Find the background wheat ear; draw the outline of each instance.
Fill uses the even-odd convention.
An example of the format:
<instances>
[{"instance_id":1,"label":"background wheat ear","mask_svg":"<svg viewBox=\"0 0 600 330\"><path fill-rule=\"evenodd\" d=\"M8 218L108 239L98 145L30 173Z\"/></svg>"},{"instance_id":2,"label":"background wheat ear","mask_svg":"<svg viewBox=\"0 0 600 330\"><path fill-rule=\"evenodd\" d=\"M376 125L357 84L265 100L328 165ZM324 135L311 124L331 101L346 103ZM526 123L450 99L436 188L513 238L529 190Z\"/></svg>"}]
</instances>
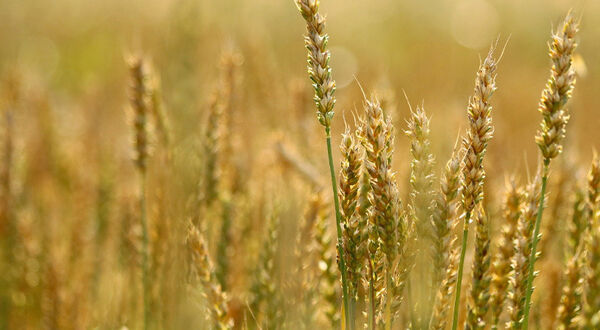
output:
<instances>
[{"instance_id":1,"label":"background wheat ear","mask_svg":"<svg viewBox=\"0 0 600 330\"><path fill-rule=\"evenodd\" d=\"M497 245L497 252L492 261L492 281L490 303L492 328L497 329L504 309L509 286L509 282L511 271L511 261L515 252L513 243L517 236L518 224L521 216L525 193L522 187L519 186L515 178L511 177L507 181L505 194L503 204L503 224L501 228L501 235Z\"/></svg>"},{"instance_id":2,"label":"background wheat ear","mask_svg":"<svg viewBox=\"0 0 600 330\"><path fill-rule=\"evenodd\" d=\"M445 167L440 182L440 191L436 196L434 203L434 212L432 218L434 233L434 246L436 250L434 261L434 266L440 274L438 278L434 278L433 288L437 288L432 314L429 326L430 329L445 329L447 321L447 317L457 275L457 268L458 252L456 244L457 240L454 234L456 226L458 222L456 211L458 206L457 199L459 192L460 182L459 177L462 158L462 149L455 150Z\"/></svg>"},{"instance_id":3,"label":"background wheat ear","mask_svg":"<svg viewBox=\"0 0 600 330\"><path fill-rule=\"evenodd\" d=\"M150 301L150 278L149 249L148 225L146 213L146 178L148 158L149 153L147 120L149 115L148 102L148 86L147 67L142 57L133 55L128 60L130 70L131 82L130 101L134 114L133 120L134 142L135 155L134 160L135 165L139 174L139 204L140 220L142 231L142 262L143 302L144 328L149 329L151 320Z\"/></svg>"}]
</instances>

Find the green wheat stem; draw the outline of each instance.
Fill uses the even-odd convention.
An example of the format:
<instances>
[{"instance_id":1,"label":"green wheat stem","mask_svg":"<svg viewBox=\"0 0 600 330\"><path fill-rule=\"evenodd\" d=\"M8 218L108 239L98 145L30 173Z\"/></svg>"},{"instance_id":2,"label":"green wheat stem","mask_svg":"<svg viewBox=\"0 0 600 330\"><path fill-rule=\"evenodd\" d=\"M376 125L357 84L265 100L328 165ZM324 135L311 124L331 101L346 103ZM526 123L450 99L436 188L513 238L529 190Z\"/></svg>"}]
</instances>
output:
<instances>
[{"instance_id":1,"label":"green wheat stem","mask_svg":"<svg viewBox=\"0 0 600 330\"><path fill-rule=\"evenodd\" d=\"M528 330L528 322L531 298L533 291L533 287L532 287L534 276L534 265L536 258L536 250L539 239L539 234L543 210L549 169L550 159L545 159L544 162L543 175L542 180L541 195L535 224L533 240L531 253L529 257L529 266L527 282L524 317L522 325L523 330Z\"/></svg>"},{"instance_id":2,"label":"green wheat stem","mask_svg":"<svg viewBox=\"0 0 600 330\"><path fill-rule=\"evenodd\" d=\"M148 246L149 246L147 218L146 213L146 198L145 194L146 190L146 178L145 171L140 172L140 193L139 204L141 217L142 233L142 279L143 285L144 329L149 329L150 307L150 292L149 269L148 259L149 255Z\"/></svg>"},{"instance_id":3,"label":"green wheat stem","mask_svg":"<svg viewBox=\"0 0 600 330\"><path fill-rule=\"evenodd\" d=\"M342 242L341 216L339 208L339 199L333 160L331 140L330 126L325 126L327 147L330 172L333 193L336 222L337 238L337 247L339 258L339 264L342 280L343 299L344 309L344 313L346 328L352 330L354 329L354 322L353 317L350 313L348 301L348 294L346 272L346 268L343 251Z\"/></svg>"},{"instance_id":4,"label":"green wheat stem","mask_svg":"<svg viewBox=\"0 0 600 330\"><path fill-rule=\"evenodd\" d=\"M467 212L465 215L462 242L458 273L457 281L456 286L456 293L454 305L453 317L452 330L456 330L458 323L459 305L460 299L464 264L467 244L468 234L468 229L471 213Z\"/></svg>"},{"instance_id":5,"label":"green wheat stem","mask_svg":"<svg viewBox=\"0 0 600 330\"><path fill-rule=\"evenodd\" d=\"M373 263L371 258L368 259L369 273L369 297L368 320L368 330L376 330L375 311L375 295L373 273Z\"/></svg>"}]
</instances>

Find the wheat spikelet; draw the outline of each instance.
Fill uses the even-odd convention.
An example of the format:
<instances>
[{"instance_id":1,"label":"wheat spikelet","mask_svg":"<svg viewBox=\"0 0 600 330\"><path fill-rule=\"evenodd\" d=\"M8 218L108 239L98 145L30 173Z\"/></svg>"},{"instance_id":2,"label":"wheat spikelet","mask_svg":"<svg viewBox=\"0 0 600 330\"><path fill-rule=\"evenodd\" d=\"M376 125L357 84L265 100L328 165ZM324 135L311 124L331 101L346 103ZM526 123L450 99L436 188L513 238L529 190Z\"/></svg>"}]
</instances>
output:
<instances>
[{"instance_id":1,"label":"wheat spikelet","mask_svg":"<svg viewBox=\"0 0 600 330\"><path fill-rule=\"evenodd\" d=\"M556 32L552 35L552 40L549 45L550 54L553 64L551 71L551 75L543 92L539 106L539 110L543 117L541 126L536 135L535 139L541 151L545 161L547 162L559 155L562 151L562 147L561 142L565 135L565 130L569 117L568 112L565 108L566 103L570 98L575 82L575 72L572 66L572 56L577 45L574 38L578 30L578 24L569 12L563 22Z\"/></svg>"},{"instance_id":2,"label":"wheat spikelet","mask_svg":"<svg viewBox=\"0 0 600 330\"><path fill-rule=\"evenodd\" d=\"M467 320L465 325L465 329L484 329L486 325L486 315L489 308L489 300L490 296L489 292L491 279L490 270L490 255L489 221L483 210L479 210L475 218L476 231L475 240L475 253L473 262L471 292L470 299L468 305Z\"/></svg>"},{"instance_id":3,"label":"wheat spikelet","mask_svg":"<svg viewBox=\"0 0 600 330\"><path fill-rule=\"evenodd\" d=\"M228 314L227 296L222 290L221 286L217 280L213 265L210 259L204 239L196 227L191 223L188 230L187 245L189 250L190 260L190 285L193 287L198 284L202 286L203 293L206 298L208 312L216 328L221 329L233 328L233 321Z\"/></svg>"},{"instance_id":4,"label":"wheat spikelet","mask_svg":"<svg viewBox=\"0 0 600 330\"><path fill-rule=\"evenodd\" d=\"M541 200L540 191L540 175L538 174L533 181L529 183L527 187L525 200L517 226L517 232L514 241L514 252L511 264L512 273L510 280L510 290L508 295L510 319L507 325L510 329L516 329L520 328L523 321L526 295L526 280L529 274L529 262L532 251L533 232L535 221L538 211L538 204Z\"/></svg>"},{"instance_id":5,"label":"wheat spikelet","mask_svg":"<svg viewBox=\"0 0 600 330\"><path fill-rule=\"evenodd\" d=\"M516 235L519 219L521 215L521 209L524 198L524 193L521 187L518 186L514 177L507 180L507 189L503 204L503 219L504 223L501 229L501 236L498 245L498 251L493 260L492 267L492 287L490 301L491 316L493 328L497 328L506 298L509 281L511 266L510 262L513 257L514 251L513 243Z\"/></svg>"},{"instance_id":6,"label":"wheat spikelet","mask_svg":"<svg viewBox=\"0 0 600 330\"><path fill-rule=\"evenodd\" d=\"M332 77L331 73L331 69L329 65L330 53L327 49L328 35L324 33L325 25L325 18L319 14L319 0L296 0L296 4L307 24L307 34L305 37L305 44L308 51L308 72L315 91L315 95L314 99L317 109L317 118L322 125L329 128L334 114L333 109L336 101L334 96L335 88L335 82Z\"/></svg>"}]
</instances>

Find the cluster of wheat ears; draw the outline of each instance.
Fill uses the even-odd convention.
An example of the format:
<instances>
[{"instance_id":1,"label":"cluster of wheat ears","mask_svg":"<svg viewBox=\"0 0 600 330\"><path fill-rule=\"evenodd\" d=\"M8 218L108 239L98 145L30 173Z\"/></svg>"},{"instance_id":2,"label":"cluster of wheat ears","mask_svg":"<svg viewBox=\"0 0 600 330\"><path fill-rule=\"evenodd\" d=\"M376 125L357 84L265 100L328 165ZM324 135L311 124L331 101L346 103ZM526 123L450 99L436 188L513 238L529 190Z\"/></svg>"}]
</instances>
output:
<instances>
[{"instance_id":1,"label":"cluster of wheat ears","mask_svg":"<svg viewBox=\"0 0 600 330\"><path fill-rule=\"evenodd\" d=\"M553 67L538 105L541 123L532 142L539 147L539 166L535 175L528 175L525 185L515 173L507 177L504 194L487 195L484 161L487 147L493 137L492 102L501 52L496 41L480 64L466 110L467 124L441 173L437 173L430 140L430 120L423 106L413 108L405 130L409 140L411 158L408 194L403 197L392 165L396 134L387 101L367 96L341 137L339 171L335 169L331 132L336 98L324 17L319 12L319 0L295 0L306 26L305 45L308 52L308 73L313 88L317 119L325 134L331 189L323 186L320 173L280 143L276 148L282 162L292 167L310 186L304 197L306 210L293 227L283 226L279 216L287 211L276 201L286 197L266 194L264 205L257 206L248 187L233 158L234 143L236 78L240 54L223 55L220 80L210 97L200 150L201 174L194 191L178 191L169 184L182 159L173 145L171 128L161 100L158 75L143 56L131 56L129 62L131 83L129 92L133 139L136 199L124 202L119 230L107 225L112 212L106 207L115 188L108 174L101 174L95 211L100 225L90 239L74 220L71 240L56 238L65 233L48 227L36 228L31 219L44 207L31 211L15 170L13 112L19 101L18 82L10 82L2 121L0 179L0 234L2 238L2 265L13 265L1 276L0 328L54 329L119 328L312 329L316 328L419 329L525 329L531 328L600 329L600 158L596 153L585 180L579 180L578 171L564 165L553 173L551 165L561 155L569 116L568 103L575 85L574 55L579 21L569 12L550 37L549 52ZM543 258L552 240L560 240L562 267L556 270ZM489 198L497 196L501 212L488 212ZM264 233L249 219L267 219ZM192 196L182 203L169 195L178 193ZM535 288L540 271L548 283ZM61 176L61 164L53 164L53 175ZM123 237L114 244L107 244L109 236ZM61 191L68 195L74 188L65 184ZM558 234L555 227L558 222L567 229ZM115 255L114 260L102 259L102 255ZM125 292L111 292L113 284Z\"/></svg>"}]
</instances>

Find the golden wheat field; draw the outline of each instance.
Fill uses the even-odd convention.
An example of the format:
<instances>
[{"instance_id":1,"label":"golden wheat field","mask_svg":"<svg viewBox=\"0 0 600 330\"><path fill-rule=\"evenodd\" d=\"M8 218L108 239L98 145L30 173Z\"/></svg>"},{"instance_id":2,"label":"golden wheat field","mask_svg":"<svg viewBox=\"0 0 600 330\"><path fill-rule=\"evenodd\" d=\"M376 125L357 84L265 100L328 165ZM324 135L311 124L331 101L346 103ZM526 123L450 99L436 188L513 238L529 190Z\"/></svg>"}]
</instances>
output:
<instances>
[{"instance_id":1,"label":"golden wheat field","mask_svg":"<svg viewBox=\"0 0 600 330\"><path fill-rule=\"evenodd\" d=\"M358 0L103 0L0 0L0 330L7 329L576 329L600 329L600 155L600 2L591 0L430 0L426 1Z\"/></svg>"}]
</instances>

